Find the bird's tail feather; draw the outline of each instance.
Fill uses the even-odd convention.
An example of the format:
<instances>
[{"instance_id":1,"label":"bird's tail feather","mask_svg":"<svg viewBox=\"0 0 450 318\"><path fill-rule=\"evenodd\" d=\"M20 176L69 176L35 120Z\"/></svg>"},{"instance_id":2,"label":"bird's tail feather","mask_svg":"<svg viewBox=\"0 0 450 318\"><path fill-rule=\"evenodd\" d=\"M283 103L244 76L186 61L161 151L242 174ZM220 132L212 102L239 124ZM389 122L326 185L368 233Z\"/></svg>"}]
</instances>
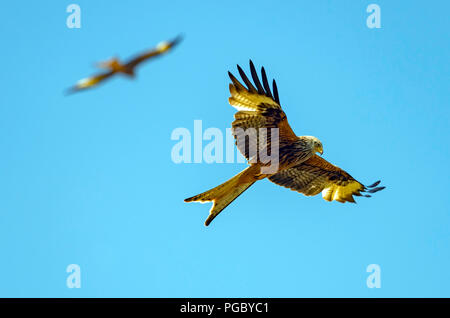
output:
<instances>
[{"instance_id":1,"label":"bird's tail feather","mask_svg":"<svg viewBox=\"0 0 450 318\"><path fill-rule=\"evenodd\" d=\"M186 202L192 202L196 201L201 202L205 202L212 201L213 203L210 213L205 223L207 227L215 217L255 182L258 180L255 176L257 170L259 173L259 168L254 166L250 166L235 176L218 186L212 189L200 194L184 200Z\"/></svg>"}]
</instances>

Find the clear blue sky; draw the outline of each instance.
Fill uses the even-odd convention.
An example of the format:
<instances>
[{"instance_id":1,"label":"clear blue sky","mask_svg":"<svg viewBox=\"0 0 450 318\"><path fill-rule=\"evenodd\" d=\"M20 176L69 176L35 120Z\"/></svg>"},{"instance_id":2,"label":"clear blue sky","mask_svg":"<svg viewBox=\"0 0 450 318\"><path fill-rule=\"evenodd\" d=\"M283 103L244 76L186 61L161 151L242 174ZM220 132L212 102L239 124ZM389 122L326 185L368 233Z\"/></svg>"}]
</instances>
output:
<instances>
[{"instance_id":1,"label":"clear blue sky","mask_svg":"<svg viewBox=\"0 0 450 318\"><path fill-rule=\"evenodd\" d=\"M6 1L0 5L2 60L0 106L0 296L39 297L367 297L450 296L449 125L449 1L240 1L79 1ZM235 72L237 62L247 70L249 57L259 66L264 65L270 78L276 78L282 104L297 135L315 135L324 143L324 157L367 184L380 179L387 188L370 199L360 198L357 205L324 202L320 196L309 198L266 181L258 182L230 206L207 228L203 224L211 205L183 203L183 199L218 185L244 168L245 164L174 164L171 159L171 132L178 127L192 128L195 119L203 120L203 127L229 128L235 111L228 103L228 70ZM140 68L134 82L119 77L92 91L66 97L62 92L79 79L94 72L93 63L115 55L126 58L182 33L186 36L182 44L169 54ZM66 6L73 2L81 5L81 29L66 28ZM81 289L66 288L66 267L73 263L81 266ZM366 7L373 2L381 7L381 29L368 29ZM381 265L381 289L369 289L366 285L368 264Z\"/></svg>"}]
</instances>

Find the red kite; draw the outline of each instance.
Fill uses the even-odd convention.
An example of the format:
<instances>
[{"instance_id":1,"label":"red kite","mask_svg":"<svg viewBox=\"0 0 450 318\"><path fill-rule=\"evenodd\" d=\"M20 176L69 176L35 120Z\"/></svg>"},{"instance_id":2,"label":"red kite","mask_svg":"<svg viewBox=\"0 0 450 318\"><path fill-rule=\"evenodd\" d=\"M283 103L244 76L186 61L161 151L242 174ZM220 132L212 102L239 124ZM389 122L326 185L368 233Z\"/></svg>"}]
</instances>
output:
<instances>
[{"instance_id":1,"label":"red kite","mask_svg":"<svg viewBox=\"0 0 450 318\"><path fill-rule=\"evenodd\" d=\"M138 65L147 60L161 55L167 52L181 41L181 36L179 36L170 42L160 42L157 47L141 54L122 64L117 58L114 58L97 64L99 68L107 69L108 71L79 80L73 87L68 90L68 93L72 93L94 87L100 83L116 74L122 74L132 78L135 76L135 69Z\"/></svg>"},{"instance_id":2,"label":"red kite","mask_svg":"<svg viewBox=\"0 0 450 318\"><path fill-rule=\"evenodd\" d=\"M262 179L267 178L274 183L291 189L307 196L313 196L322 192L322 198L328 201L349 202L355 202L353 195L371 197L367 193L374 193L386 187L377 187L380 181L376 182L369 186L364 185L353 178L350 174L315 154L318 153L323 154L323 147L321 141L315 137L309 136L296 136L288 122L286 115L281 107L275 80L273 80L273 95L270 88L264 68L261 69L262 85L252 61L250 61L250 69L254 84L253 85L241 68L237 66L240 75L246 86L242 84L229 72L229 76L232 82L229 86L231 96L228 102L238 110L235 114L235 119L232 124L232 131L236 141L236 146L249 162L250 166L226 182L210 190L190 198L185 199L185 203L194 201L205 202L212 201L213 205L205 223L207 227L217 215L255 182ZM269 164L258 157L256 158L251 154L248 139L242 137L241 132L250 129L256 131L257 145L262 140L267 143L265 147L270 148L272 140L261 135L261 128L269 130L273 128L278 130L278 169L272 173L265 173L264 168Z\"/></svg>"}]
</instances>

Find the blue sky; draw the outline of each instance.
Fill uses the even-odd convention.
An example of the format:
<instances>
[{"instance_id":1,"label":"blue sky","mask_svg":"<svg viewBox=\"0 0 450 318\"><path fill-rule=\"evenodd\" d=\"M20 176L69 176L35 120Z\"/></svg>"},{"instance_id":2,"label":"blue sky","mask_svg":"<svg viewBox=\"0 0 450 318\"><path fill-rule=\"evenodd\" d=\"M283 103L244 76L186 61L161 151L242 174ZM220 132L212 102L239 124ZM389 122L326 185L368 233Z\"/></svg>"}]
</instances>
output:
<instances>
[{"instance_id":1,"label":"blue sky","mask_svg":"<svg viewBox=\"0 0 450 318\"><path fill-rule=\"evenodd\" d=\"M3 42L0 105L0 297L435 297L450 296L450 214L448 206L449 172L449 4L445 1L259 1L131 1L124 3L105 1L76 1L3 2L0 6L0 28ZM228 70L235 72L237 62L247 70L250 57L258 67L264 65L270 78L276 78L283 107L296 134L317 136L324 144L324 157L366 184L381 179L387 189L355 205L325 202L320 196L310 198L261 180L235 201L208 227L203 226L210 204L183 203L183 199L218 185L244 168L245 164L175 164L171 159L171 132L178 127L193 129L194 120L202 120L204 127L229 128L235 111L228 103ZM79 79L94 72L93 63L116 55L124 59L180 33L186 35L183 43L169 54L140 68L136 81L117 78L96 89L67 97L62 92ZM77 263L81 268L81 289L71 289L66 287L66 266ZM68 29L66 7L73 2L81 6L81 29ZM381 7L381 29L368 29L366 7L373 2ZM366 285L368 264L381 265L381 289L369 289Z\"/></svg>"}]
</instances>

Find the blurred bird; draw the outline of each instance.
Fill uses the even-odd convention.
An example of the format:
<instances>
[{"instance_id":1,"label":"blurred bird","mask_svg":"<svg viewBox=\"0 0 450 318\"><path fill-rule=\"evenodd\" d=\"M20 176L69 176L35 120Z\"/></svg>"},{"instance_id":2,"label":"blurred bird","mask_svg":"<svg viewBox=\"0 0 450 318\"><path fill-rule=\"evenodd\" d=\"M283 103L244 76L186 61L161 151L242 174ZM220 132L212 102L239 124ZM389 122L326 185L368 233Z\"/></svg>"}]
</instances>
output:
<instances>
[{"instance_id":1,"label":"blurred bird","mask_svg":"<svg viewBox=\"0 0 450 318\"><path fill-rule=\"evenodd\" d=\"M105 80L110 78L116 74L123 74L131 78L135 78L135 70L138 65L145 61L168 52L170 50L182 40L182 36L177 36L174 40L165 42L160 42L157 47L141 54L122 64L117 57L95 64L100 68L105 69L108 71L79 80L74 86L68 89L67 93L72 93L91 88L96 86Z\"/></svg>"},{"instance_id":2,"label":"blurred bird","mask_svg":"<svg viewBox=\"0 0 450 318\"><path fill-rule=\"evenodd\" d=\"M273 95L270 89L265 70L261 68L262 84L259 79L254 65L250 59L250 69L254 84L249 79L239 65L237 67L240 75L246 86L242 85L229 71L229 76L232 82L229 86L231 96L228 102L238 110L235 114L235 119L232 125L232 132L235 138L237 147L249 162L250 166L226 182L210 190L190 198L185 199L185 202L213 202L209 215L205 223L207 227L217 215L255 182L262 179L267 178L274 183L299 192L307 196L313 196L322 192L322 198L328 201L349 202L356 203L352 195L370 197L367 193L374 193L386 187L377 187L380 181L376 182L369 186L364 185L353 178L350 174L320 157L315 153L323 154L323 146L318 138L310 136L296 136L289 124L286 115L281 107L275 80L273 80ZM269 163L251 152L251 143L267 149L272 149L273 139L266 133L274 129L278 132L278 165L275 171L268 172L267 168ZM253 138L245 132L253 129L254 134Z\"/></svg>"}]
</instances>

